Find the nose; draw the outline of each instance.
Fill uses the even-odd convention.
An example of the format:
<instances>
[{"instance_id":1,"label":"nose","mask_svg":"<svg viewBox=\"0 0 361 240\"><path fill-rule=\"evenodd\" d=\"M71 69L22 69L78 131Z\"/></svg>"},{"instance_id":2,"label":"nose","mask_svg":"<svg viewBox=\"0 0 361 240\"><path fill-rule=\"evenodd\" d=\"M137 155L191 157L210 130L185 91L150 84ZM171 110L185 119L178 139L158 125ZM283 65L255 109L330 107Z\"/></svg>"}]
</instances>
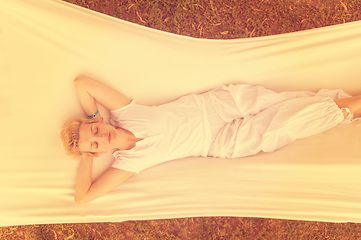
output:
<instances>
[{"instance_id":1,"label":"nose","mask_svg":"<svg viewBox=\"0 0 361 240\"><path fill-rule=\"evenodd\" d=\"M107 141L107 134L105 133L103 134L99 134L96 136L93 137L98 141L105 142Z\"/></svg>"}]
</instances>

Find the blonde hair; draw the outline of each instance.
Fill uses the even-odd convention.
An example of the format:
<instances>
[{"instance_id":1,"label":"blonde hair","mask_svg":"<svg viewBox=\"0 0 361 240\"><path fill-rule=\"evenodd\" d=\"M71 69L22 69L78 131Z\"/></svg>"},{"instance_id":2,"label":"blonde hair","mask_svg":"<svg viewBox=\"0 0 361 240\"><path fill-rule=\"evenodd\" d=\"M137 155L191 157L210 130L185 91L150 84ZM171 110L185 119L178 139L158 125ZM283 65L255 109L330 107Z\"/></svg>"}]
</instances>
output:
<instances>
[{"instance_id":1,"label":"blonde hair","mask_svg":"<svg viewBox=\"0 0 361 240\"><path fill-rule=\"evenodd\" d=\"M84 154L88 154L94 157L98 157L100 155L97 153L90 153L88 152L86 153L79 151L78 140L79 142L79 128L81 124L89 124L97 122L97 120L93 119L82 118L78 119L71 119L66 122L65 123L62 128L60 137L62 140L64 149L68 155L74 158L78 158L82 156Z\"/></svg>"}]
</instances>

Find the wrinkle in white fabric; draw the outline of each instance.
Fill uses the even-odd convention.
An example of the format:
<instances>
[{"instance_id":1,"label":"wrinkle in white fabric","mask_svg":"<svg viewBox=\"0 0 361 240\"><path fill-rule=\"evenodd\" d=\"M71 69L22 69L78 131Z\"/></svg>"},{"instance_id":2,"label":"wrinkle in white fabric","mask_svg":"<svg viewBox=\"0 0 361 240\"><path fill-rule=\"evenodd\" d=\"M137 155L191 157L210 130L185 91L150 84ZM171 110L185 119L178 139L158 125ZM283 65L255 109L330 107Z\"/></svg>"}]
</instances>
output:
<instances>
[{"instance_id":1,"label":"wrinkle in white fabric","mask_svg":"<svg viewBox=\"0 0 361 240\"><path fill-rule=\"evenodd\" d=\"M257 154L261 151L266 152L272 152L298 139L309 137L327 130L335 126L344 120L343 114L332 99L312 97L299 98L288 100L281 102L254 115L249 115L243 118L236 119L222 128L217 137L214 148L214 156L224 158L232 158L249 156Z\"/></svg>"},{"instance_id":2,"label":"wrinkle in white fabric","mask_svg":"<svg viewBox=\"0 0 361 240\"><path fill-rule=\"evenodd\" d=\"M225 126L221 128L209 152L210 156L225 158L232 158L249 156L257 154L261 151L266 152L272 152L298 139L303 138L317 134L327 130L335 126L339 123L348 122L344 118L341 110L332 99L351 96L341 90L334 90L322 89L317 93L302 91L295 91L278 93L260 86L255 86L248 84L237 85L221 86L209 92L210 97L214 103L214 107L224 121L228 122Z\"/></svg>"}]
</instances>

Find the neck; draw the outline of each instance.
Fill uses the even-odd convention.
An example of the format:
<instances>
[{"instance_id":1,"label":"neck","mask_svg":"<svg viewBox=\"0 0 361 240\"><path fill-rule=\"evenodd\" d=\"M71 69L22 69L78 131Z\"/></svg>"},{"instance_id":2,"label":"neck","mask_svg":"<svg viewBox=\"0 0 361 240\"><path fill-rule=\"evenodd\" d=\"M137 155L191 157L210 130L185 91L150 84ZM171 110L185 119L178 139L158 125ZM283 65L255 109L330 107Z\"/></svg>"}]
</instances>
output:
<instances>
[{"instance_id":1,"label":"neck","mask_svg":"<svg viewBox=\"0 0 361 240\"><path fill-rule=\"evenodd\" d=\"M121 150L129 150L135 147L137 142L143 139L137 138L136 137L131 131L130 131L126 129L120 128L118 128L116 129L120 137L120 141L118 145L118 149Z\"/></svg>"}]
</instances>

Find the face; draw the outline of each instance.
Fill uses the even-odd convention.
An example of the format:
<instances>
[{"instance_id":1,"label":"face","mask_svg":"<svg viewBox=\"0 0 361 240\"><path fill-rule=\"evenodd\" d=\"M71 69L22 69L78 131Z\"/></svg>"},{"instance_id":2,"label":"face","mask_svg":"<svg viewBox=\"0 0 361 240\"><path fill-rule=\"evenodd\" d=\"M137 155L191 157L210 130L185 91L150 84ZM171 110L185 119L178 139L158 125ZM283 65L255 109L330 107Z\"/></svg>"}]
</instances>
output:
<instances>
[{"instance_id":1,"label":"face","mask_svg":"<svg viewBox=\"0 0 361 240\"><path fill-rule=\"evenodd\" d=\"M89 152L102 154L112 149L117 148L117 141L119 137L117 131L113 126L109 125L102 121L103 122L99 122L88 124L81 124L79 128L79 139L78 144L80 152Z\"/></svg>"}]
</instances>

